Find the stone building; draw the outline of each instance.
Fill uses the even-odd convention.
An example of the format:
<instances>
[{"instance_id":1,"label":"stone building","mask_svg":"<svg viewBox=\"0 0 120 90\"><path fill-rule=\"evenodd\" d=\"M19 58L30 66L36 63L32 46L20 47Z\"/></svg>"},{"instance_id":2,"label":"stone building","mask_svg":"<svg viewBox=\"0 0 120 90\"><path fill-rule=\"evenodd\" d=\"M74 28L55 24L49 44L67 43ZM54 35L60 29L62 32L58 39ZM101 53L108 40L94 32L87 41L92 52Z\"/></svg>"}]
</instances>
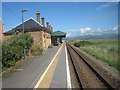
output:
<instances>
[{"instance_id":1,"label":"stone building","mask_svg":"<svg viewBox=\"0 0 120 90\"><path fill-rule=\"evenodd\" d=\"M44 18L41 18L40 20L40 12L36 12L36 19L38 20L36 20L32 18L28 19L29 20L24 21L24 30L25 34L27 32L31 33L31 35L32 35L34 39L34 43L35 45L39 45L40 47L47 48L50 44L51 46L51 27L52 29L51 24L50 26L48 22L46 22L46 26L45 28L45 23ZM16 26L10 30L6 32L2 33L4 34L4 39L6 39L10 37L14 34L17 33L18 34L23 31L23 27L22 23ZM42 20L42 24L41 22Z\"/></svg>"},{"instance_id":2,"label":"stone building","mask_svg":"<svg viewBox=\"0 0 120 90\"><path fill-rule=\"evenodd\" d=\"M4 25L1 19L0 20L0 43L3 39L3 37Z\"/></svg>"}]
</instances>

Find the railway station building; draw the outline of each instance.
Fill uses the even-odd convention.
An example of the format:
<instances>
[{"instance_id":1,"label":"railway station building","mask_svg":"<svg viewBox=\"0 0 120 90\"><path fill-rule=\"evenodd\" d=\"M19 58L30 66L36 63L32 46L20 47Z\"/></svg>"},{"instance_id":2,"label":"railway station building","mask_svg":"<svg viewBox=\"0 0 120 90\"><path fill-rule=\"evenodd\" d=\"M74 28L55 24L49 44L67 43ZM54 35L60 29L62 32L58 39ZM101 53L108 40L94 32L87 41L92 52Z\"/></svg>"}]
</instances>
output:
<instances>
[{"instance_id":1,"label":"railway station building","mask_svg":"<svg viewBox=\"0 0 120 90\"><path fill-rule=\"evenodd\" d=\"M36 20L32 18L28 19L29 20L24 21L24 31L25 33L29 32L33 37L34 41L34 45L39 45L40 47L45 49L46 48L47 48L52 45L57 45L61 43L62 43L62 38L65 38L66 37L66 33L65 33L61 31L57 31L53 32L53 27L48 23L50 22L46 22L46 25L45 22L45 18L41 18L40 20L40 12L37 11L36 14ZM1 30L3 33L3 39L7 39L13 35L14 34L18 34L23 32L23 24L21 23L17 25L10 30L5 32L3 32L2 28Z\"/></svg>"},{"instance_id":2,"label":"railway station building","mask_svg":"<svg viewBox=\"0 0 120 90\"><path fill-rule=\"evenodd\" d=\"M24 31L25 33L29 32L33 37L34 39L34 44L36 44L43 48L48 48L49 45L51 45L51 30L52 32L51 28L52 28L50 24L49 26L49 22L46 22L46 26L45 28L44 18L41 18L41 21L40 18L40 12L36 12L36 20L32 18L28 19L29 20L24 21ZM10 30L6 32L2 33L4 34L4 39L6 39L10 37L14 34L20 34L18 33L23 32L23 26L21 22L20 24L14 27ZM42 24L41 22L42 20Z\"/></svg>"}]
</instances>

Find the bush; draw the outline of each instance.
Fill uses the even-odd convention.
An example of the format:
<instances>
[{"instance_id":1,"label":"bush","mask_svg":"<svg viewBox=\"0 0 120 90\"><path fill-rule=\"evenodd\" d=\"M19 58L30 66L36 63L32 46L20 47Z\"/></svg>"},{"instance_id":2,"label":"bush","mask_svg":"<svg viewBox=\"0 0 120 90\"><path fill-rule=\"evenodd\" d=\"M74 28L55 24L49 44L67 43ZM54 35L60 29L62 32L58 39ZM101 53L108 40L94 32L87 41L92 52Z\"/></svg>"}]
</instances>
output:
<instances>
[{"instance_id":1,"label":"bush","mask_svg":"<svg viewBox=\"0 0 120 90\"><path fill-rule=\"evenodd\" d=\"M7 61L3 64L8 68L15 66L15 61L14 61L8 60L10 61Z\"/></svg>"},{"instance_id":2,"label":"bush","mask_svg":"<svg viewBox=\"0 0 120 90\"><path fill-rule=\"evenodd\" d=\"M88 45L93 45L93 43L88 41L78 41L80 42L76 42L75 41L74 46L78 47Z\"/></svg>"},{"instance_id":3,"label":"bush","mask_svg":"<svg viewBox=\"0 0 120 90\"><path fill-rule=\"evenodd\" d=\"M27 53L32 46L33 44L33 38L29 33L25 33L24 36L24 40L23 38L23 34L17 34L13 35L10 39L9 37L8 39L3 41L2 46L2 61L3 67L9 68L14 66L15 65L15 61L16 62L22 58L23 56L23 49L26 49L27 51Z\"/></svg>"},{"instance_id":4,"label":"bush","mask_svg":"<svg viewBox=\"0 0 120 90\"><path fill-rule=\"evenodd\" d=\"M35 45L31 50L31 54L35 56L40 55L42 55L43 51L42 47L41 49L39 45Z\"/></svg>"},{"instance_id":5,"label":"bush","mask_svg":"<svg viewBox=\"0 0 120 90\"><path fill-rule=\"evenodd\" d=\"M75 45L73 46L80 47L80 42L78 42L73 44Z\"/></svg>"}]
</instances>

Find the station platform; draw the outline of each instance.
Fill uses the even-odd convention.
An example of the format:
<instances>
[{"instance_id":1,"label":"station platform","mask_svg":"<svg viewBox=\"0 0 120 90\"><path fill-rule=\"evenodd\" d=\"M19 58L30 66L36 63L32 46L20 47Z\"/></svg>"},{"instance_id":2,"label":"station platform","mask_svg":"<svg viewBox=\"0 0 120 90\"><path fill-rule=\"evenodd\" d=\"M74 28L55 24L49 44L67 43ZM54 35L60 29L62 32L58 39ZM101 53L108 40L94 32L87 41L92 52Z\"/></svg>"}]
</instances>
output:
<instances>
[{"instance_id":1,"label":"station platform","mask_svg":"<svg viewBox=\"0 0 120 90\"><path fill-rule=\"evenodd\" d=\"M69 68L67 57L67 52L65 43L64 43L60 46L55 46L52 48L47 49L45 53L41 56L30 58L26 61L21 64L20 67L16 68L19 70L14 72L8 74L8 75L3 77L2 83L2 87L5 88L32 88L36 89L41 88L69 88L71 87L70 83L70 79Z\"/></svg>"},{"instance_id":2,"label":"station platform","mask_svg":"<svg viewBox=\"0 0 120 90\"><path fill-rule=\"evenodd\" d=\"M59 58L58 63L53 76L52 79L50 86L50 88L67 88L67 78L66 65L66 58L65 45L62 47L61 53Z\"/></svg>"},{"instance_id":3,"label":"station platform","mask_svg":"<svg viewBox=\"0 0 120 90\"><path fill-rule=\"evenodd\" d=\"M2 75L2 88L34 88L34 87L39 79L42 75L48 66L49 64L52 60L55 55L60 47L61 46L53 46L53 48L49 48L45 51L43 55L39 56L37 56L29 58L21 63L16 69L9 73L4 75L3 77Z\"/></svg>"},{"instance_id":4,"label":"station platform","mask_svg":"<svg viewBox=\"0 0 120 90\"><path fill-rule=\"evenodd\" d=\"M48 66L48 67L45 71L41 77L38 81L34 88L71 88L70 81L70 75L68 61L67 56L67 52L65 43L63 43L60 47L58 51L51 62Z\"/></svg>"}]
</instances>

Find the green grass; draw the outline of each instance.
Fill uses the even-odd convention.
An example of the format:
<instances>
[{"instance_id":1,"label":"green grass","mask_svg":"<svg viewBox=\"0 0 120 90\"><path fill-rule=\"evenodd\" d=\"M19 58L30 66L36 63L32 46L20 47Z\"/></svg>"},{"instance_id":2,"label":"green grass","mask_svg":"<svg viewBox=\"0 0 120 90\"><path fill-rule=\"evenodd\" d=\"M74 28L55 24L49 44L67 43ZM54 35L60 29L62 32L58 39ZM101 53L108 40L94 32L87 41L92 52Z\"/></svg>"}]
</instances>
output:
<instances>
[{"instance_id":1,"label":"green grass","mask_svg":"<svg viewBox=\"0 0 120 90\"><path fill-rule=\"evenodd\" d=\"M120 54L120 52L118 52L118 46L118 42L120 45L120 42L116 41L118 40L90 40L88 41L82 41L72 43L76 46L76 44L79 45L79 48L91 55L98 59L103 61L107 63L108 65L113 67L119 70L120 70L118 67L118 53Z\"/></svg>"}]
</instances>

